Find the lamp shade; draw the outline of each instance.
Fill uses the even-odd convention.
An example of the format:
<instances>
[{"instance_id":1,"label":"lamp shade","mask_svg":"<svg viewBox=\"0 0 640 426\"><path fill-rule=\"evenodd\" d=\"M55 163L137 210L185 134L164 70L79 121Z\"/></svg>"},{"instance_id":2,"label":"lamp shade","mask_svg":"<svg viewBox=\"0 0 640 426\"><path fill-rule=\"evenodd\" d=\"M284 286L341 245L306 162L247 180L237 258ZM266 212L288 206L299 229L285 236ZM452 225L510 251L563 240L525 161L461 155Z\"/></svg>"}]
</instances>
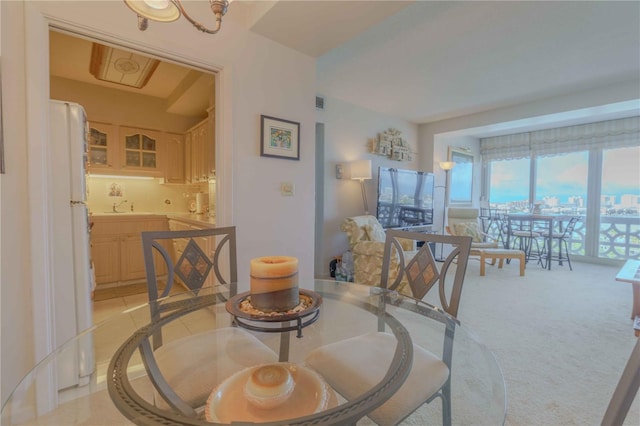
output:
<instances>
[{"instance_id":1,"label":"lamp shade","mask_svg":"<svg viewBox=\"0 0 640 426\"><path fill-rule=\"evenodd\" d=\"M447 171L453 169L456 164L455 162L447 161L442 161L444 162L439 162L439 165L442 170Z\"/></svg>"},{"instance_id":2,"label":"lamp shade","mask_svg":"<svg viewBox=\"0 0 640 426\"><path fill-rule=\"evenodd\" d=\"M181 14L177 6L168 0L125 0L125 4L138 15L155 21L166 22L171 22L177 20Z\"/></svg>"},{"instance_id":3,"label":"lamp shade","mask_svg":"<svg viewBox=\"0 0 640 426\"><path fill-rule=\"evenodd\" d=\"M351 163L350 164L351 179L358 179L362 180L367 179L372 179L372 171L371 160L359 160Z\"/></svg>"}]
</instances>

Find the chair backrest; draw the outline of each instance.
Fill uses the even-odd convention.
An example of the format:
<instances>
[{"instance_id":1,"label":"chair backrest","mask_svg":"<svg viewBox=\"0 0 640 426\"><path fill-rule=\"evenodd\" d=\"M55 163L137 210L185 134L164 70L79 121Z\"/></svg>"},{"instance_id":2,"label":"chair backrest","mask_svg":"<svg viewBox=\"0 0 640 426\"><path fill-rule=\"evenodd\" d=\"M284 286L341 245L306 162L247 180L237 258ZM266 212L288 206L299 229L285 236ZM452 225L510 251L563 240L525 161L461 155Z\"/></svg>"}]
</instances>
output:
<instances>
[{"instance_id":1,"label":"chair backrest","mask_svg":"<svg viewBox=\"0 0 640 426\"><path fill-rule=\"evenodd\" d=\"M185 302L169 302L162 300L169 294L178 278L195 297L202 287L217 285L223 285L230 296L234 296L237 288L237 259L235 226L192 230L142 232L142 245L144 257L149 301L152 321L158 320L162 312L170 311ZM154 337L154 349L162 345L162 336L158 335Z\"/></svg>"},{"instance_id":2,"label":"chair backrest","mask_svg":"<svg viewBox=\"0 0 640 426\"><path fill-rule=\"evenodd\" d=\"M479 208L463 207L449 207L447 210L447 219L449 224L452 224L466 222L478 222L479 214Z\"/></svg>"},{"instance_id":3,"label":"chair backrest","mask_svg":"<svg viewBox=\"0 0 640 426\"><path fill-rule=\"evenodd\" d=\"M351 248L360 241L384 241L384 230L375 216L368 215L349 217L344 220L341 225L341 230L346 234Z\"/></svg>"},{"instance_id":4,"label":"chair backrest","mask_svg":"<svg viewBox=\"0 0 640 426\"><path fill-rule=\"evenodd\" d=\"M580 221L581 217L571 217L570 221L569 222L565 228L562 238L566 238L571 236L574 231L576 224Z\"/></svg>"},{"instance_id":5,"label":"chair backrest","mask_svg":"<svg viewBox=\"0 0 640 426\"><path fill-rule=\"evenodd\" d=\"M482 243L486 241L486 235L484 232L483 226L480 220L480 209L476 208L462 207L452 207L447 209L447 224L445 228L449 235L466 236L471 236L474 243Z\"/></svg>"},{"instance_id":6,"label":"chair backrest","mask_svg":"<svg viewBox=\"0 0 640 426\"><path fill-rule=\"evenodd\" d=\"M381 287L395 290L403 279L407 279L414 298L421 299L437 284L438 292L441 308L452 316L457 317L458 309L472 241L471 237L434 234L395 230L388 230L386 234L381 277ZM452 245L452 250L439 267L431 248L433 243ZM425 242L413 258L407 258L402 249L401 239ZM399 260L399 271L393 282L389 283L389 275L392 256L397 256ZM447 280L447 274L452 266L455 268L453 284L449 286Z\"/></svg>"},{"instance_id":7,"label":"chair backrest","mask_svg":"<svg viewBox=\"0 0 640 426\"><path fill-rule=\"evenodd\" d=\"M456 235L455 227L459 224L465 224L474 223L478 226L480 226L479 217L479 208L459 207L449 207L447 210L447 226L446 228L449 234ZM478 231L482 231L481 227Z\"/></svg>"}]
</instances>

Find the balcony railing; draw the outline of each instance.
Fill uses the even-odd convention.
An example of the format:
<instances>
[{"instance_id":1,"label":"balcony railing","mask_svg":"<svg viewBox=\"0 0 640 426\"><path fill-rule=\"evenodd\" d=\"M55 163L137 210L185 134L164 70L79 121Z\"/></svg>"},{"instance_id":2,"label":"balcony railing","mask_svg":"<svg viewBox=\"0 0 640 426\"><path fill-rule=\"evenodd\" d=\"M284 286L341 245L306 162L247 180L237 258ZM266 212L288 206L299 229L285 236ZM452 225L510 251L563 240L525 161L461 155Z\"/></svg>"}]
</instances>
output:
<instances>
[{"instance_id":1,"label":"balcony railing","mask_svg":"<svg viewBox=\"0 0 640 426\"><path fill-rule=\"evenodd\" d=\"M598 258L617 260L636 259L640 259L640 217L636 216L614 216L602 215L600 218L600 224L597 254ZM569 241L569 250L571 254L586 256L588 251L586 249L586 235L587 231L584 216L582 220L577 224ZM488 232L492 237L497 238L498 227L492 227Z\"/></svg>"}]
</instances>

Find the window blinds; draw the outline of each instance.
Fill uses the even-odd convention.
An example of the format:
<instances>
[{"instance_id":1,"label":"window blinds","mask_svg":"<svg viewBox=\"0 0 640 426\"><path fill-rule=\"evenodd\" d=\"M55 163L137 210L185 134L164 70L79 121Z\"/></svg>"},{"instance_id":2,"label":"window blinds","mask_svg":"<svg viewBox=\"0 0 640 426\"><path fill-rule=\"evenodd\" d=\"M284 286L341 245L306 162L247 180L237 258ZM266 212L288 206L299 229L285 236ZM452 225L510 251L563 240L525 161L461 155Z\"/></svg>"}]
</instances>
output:
<instances>
[{"instance_id":1,"label":"window blinds","mask_svg":"<svg viewBox=\"0 0 640 426\"><path fill-rule=\"evenodd\" d=\"M480 139L480 150L483 162L487 163L493 160L502 160L524 158L528 157L554 155L592 149L615 148L634 146L640 145L640 117L631 117L627 118L535 131Z\"/></svg>"}]
</instances>

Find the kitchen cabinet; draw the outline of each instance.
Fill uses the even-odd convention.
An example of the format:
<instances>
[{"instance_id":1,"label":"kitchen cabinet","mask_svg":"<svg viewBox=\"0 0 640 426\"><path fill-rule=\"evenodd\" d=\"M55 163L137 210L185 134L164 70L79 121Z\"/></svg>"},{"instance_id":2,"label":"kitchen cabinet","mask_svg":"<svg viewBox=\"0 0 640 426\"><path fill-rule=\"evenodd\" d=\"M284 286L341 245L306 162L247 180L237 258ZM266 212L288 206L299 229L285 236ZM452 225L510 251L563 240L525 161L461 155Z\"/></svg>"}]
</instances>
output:
<instances>
[{"instance_id":1,"label":"kitchen cabinet","mask_svg":"<svg viewBox=\"0 0 640 426\"><path fill-rule=\"evenodd\" d=\"M165 135L167 156L166 160L165 181L168 183L185 183L185 154L186 150L185 135L173 133L166 133Z\"/></svg>"},{"instance_id":2,"label":"kitchen cabinet","mask_svg":"<svg viewBox=\"0 0 640 426\"><path fill-rule=\"evenodd\" d=\"M215 147L215 107L210 107L212 108L207 109L208 117L208 133L210 137L208 153L208 177L211 178L215 177L216 166L215 157L216 152Z\"/></svg>"},{"instance_id":3,"label":"kitchen cabinet","mask_svg":"<svg viewBox=\"0 0 640 426\"><path fill-rule=\"evenodd\" d=\"M128 234L120 238L120 252L121 256L120 265L120 281L126 281L144 278L146 277L146 271L145 269L141 235L139 234ZM157 273L161 275L167 272L163 263L158 264L157 259L156 262Z\"/></svg>"},{"instance_id":4,"label":"kitchen cabinet","mask_svg":"<svg viewBox=\"0 0 640 426\"><path fill-rule=\"evenodd\" d=\"M215 159L211 164L211 158L215 150L212 125L212 119L206 119L196 125L187 131L185 136L187 152L185 154L190 159L186 162L186 179L188 183L206 182L213 173L215 169Z\"/></svg>"},{"instance_id":5,"label":"kitchen cabinet","mask_svg":"<svg viewBox=\"0 0 640 426\"><path fill-rule=\"evenodd\" d=\"M120 269L120 241L119 237L91 237L91 257L94 264L94 268L96 284L110 283L119 281L120 275L119 273Z\"/></svg>"},{"instance_id":6,"label":"kitchen cabinet","mask_svg":"<svg viewBox=\"0 0 640 426\"><path fill-rule=\"evenodd\" d=\"M166 140L168 134L159 131L99 122L90 122L88 140L88 171L95 174L112 174L138 176L163 177L166 169L165 163L167 154L166 147Z\"/></svg>"},{"instance_id":7,"label":"kitchen cabinet","mask_svg":"<svg viewBox=\"0 0 640 426\"><path fill-rule=\"evenodd\" d=\"M124 126L120 126L119 131L119 137L121 145L121 169L138 172L143 172L148 176L163 176L162 154L164 154L164 146L161 132L145 129Z\"/></svg>"},{"instance_id":8,"label":"kitchen cabinet","mask_svg":"<svg viewBox=\"0 0 640 426\"><path fill-rule=\"evenodd\" d=\"M119 169L118 143L117 136L117 126L108 123L94 122L89 122L88 147L88 170L92 172L98 172L103 171L108 173L113 171Z\"/></svg>"},{"instance_id":9,"label":"kitchen cabinet","mask_svg":"<svg viewBox=\"0 0 640 426\"><path fill-rule=\"evenodd\" d=\"M144 215L124 214L120 215L94 215L91 219L94 225L91 231L91 254L94 265L97 286L101 285L139 280L144 280L146 276L142 246L141 231L159 231L168 229L167 217L158 215ZM155 252L156 260L156 272L158 276L166 275L167 269L159 254ZM171 246L167 243L166 247L170 250Z\"/></svg>"}]
</instances>

